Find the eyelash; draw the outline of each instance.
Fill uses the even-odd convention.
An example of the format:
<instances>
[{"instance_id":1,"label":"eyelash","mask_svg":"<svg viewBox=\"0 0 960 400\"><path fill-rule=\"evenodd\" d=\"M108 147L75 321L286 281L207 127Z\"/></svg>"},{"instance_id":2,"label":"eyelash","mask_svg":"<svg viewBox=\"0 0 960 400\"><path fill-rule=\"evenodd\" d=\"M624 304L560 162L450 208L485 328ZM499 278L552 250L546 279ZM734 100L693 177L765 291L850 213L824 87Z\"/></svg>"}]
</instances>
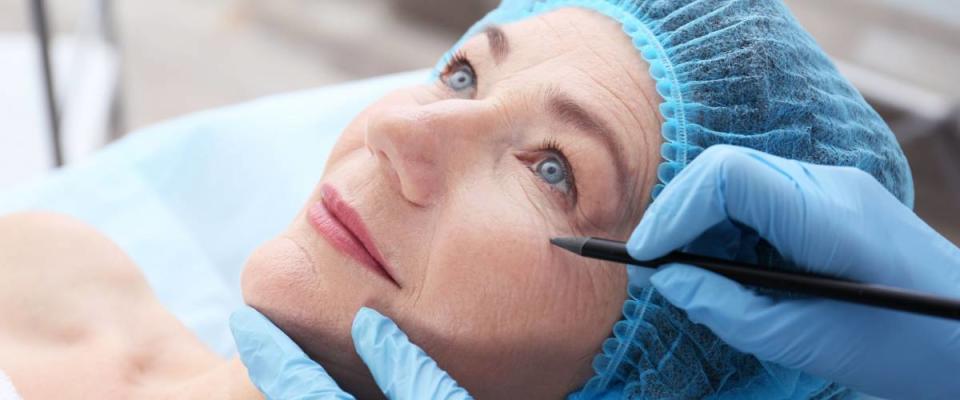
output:
<instances>
[{"instance_id":1,"label":"eyelash","mask_svg":"<svg viewBox=\"0 0 960 400\"><path fill-rule=\"evenodd\" d=\"M543 159L531 165L531 171L547 184L551 189L571 200L575 206L577 199L577 188L574 170L567 158L559 143L554 139L545 139L539 147L537 151L553 154L563 167L566 174L565 178L569 187L569 191L564 193L553 184L545 181L538 174L537 167L546 160ZM445 79L452 73L462 67L468 68L472 73L474 80L474 86L479 80L479 76L464 52L459 49L450 59L444 68L440 76L441 83L449 87Z\"/></svg>"},{"instance_id":2,"label":"eyelash","mask_svg":"<svg viewBox=\"0 0 960 400\"><path fill-rule=\"evenodd\" d=\"M463 51L464 50L457 50L453 55L447 63L441 75L445 75L453 71L456 67L465 66L470 67L471 70L473 70L472 64Z\"/></svg>"},{"instance_id":3,"label":"eyelash","mask_svg":"<svg viewBox=\"0 0 960 400\"><path fill-rule=\"evenodd\" d=\"M472 65L463 50L457 50L453 55L447 65L445 69L445 73L450 71L451 68L463 65L469 66L472 70Z\"/></svg>"}]
</instances>

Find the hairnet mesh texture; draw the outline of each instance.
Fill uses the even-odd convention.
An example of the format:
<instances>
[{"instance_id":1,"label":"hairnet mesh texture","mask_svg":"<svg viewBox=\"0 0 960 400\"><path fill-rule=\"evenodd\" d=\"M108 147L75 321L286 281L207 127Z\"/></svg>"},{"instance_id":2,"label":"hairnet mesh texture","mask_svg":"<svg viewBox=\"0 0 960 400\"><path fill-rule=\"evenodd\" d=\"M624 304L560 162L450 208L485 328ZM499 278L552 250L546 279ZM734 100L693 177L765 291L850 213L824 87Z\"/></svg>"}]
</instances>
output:
<instances>
[{"instance_id":1,"label":"hairnet mesh texture","mask_svg":"<svg viewBox=\"0 0 960 400\"><path fill-rule=\"evenodd\" d=\"M614 390L620 392L623 399L696 399L702 398L723 399L839 399L854 396L851 391L838 385L774 364L760 361L750 355L739 352L724 343L704 326L691 322L681 310L671 305L651 287L631 286L622 311L624 318L615 324L612 337L604 342L602 352L594 360L595 376L589 380L583 391L586 395Z\"/></svg>"}]
</instances>

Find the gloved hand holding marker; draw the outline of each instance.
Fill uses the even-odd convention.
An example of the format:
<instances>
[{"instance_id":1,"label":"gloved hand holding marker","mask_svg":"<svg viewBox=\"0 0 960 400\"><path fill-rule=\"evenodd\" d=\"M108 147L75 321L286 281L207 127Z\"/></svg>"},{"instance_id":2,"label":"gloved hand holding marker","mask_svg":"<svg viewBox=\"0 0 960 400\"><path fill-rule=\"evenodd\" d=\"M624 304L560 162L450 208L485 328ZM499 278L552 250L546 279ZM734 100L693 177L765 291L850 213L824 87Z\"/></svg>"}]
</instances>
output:
<instances>
[{"instance_id":1,"label":"gloved hand holding marker","mask_svg":"<svg viewBox=\"0 0 960 400\"><path fill-rule=\"evenodd\" d=\"M808 272L915 291L955 299L960 293L960 250L928 226L869 175L855 168L813 165L734 146L713 146L705 151L669 184L647 211L626 245L631 257L641 260L655 259L694 242L711 227L730 219L753 229L777 249L782 256ZM816 298L775 298L758 293L715 273L688 265L672 264L661 268L649 280L669 302L686 311L692 321L706 325L719 337L739 350L791 368L799 369L883 398L960 398L960 322Z\"/></svg>"}]
</instances>

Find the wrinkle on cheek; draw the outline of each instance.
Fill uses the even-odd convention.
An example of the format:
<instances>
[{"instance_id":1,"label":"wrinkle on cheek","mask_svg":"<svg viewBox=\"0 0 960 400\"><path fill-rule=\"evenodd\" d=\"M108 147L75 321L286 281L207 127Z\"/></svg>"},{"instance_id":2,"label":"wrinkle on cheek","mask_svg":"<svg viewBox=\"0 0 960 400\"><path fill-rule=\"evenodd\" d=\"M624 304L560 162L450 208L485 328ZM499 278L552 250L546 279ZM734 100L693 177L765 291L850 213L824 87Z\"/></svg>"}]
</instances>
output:
<instances>
[{"instance_id":1,"label":"wrinkle on cheek","mask_svg":"<svg viewBox=\"0 0 960 400\"><path fill-rule=\"evenodd\" d=\"M419 279L414 282L405 283L404 288L414 292L407 294L406 299L396 310L396 318L400 321L410 319L416 320L417 310L423 300L424 293L430 284L430 278L434 275L433 271L444 266L435 265L434 251L441 251L437 243L437 232L441 227L437 222L446 220L438 212L439 208L435 208L427 214L416 217L422 221L427 221L427 227L423 230L417 230L414 234L421 233L417 245L421 248L426 250L422 252L423 258L407 261L411 264L403 266L416 271ZM386 214L391 212L387 209L383 209Z\"/></svg>"},{"instance_id":2,"label":"wrinkle on cheek","mask_svg":"<svg viewBox=\"0 0 960 400\"><path fill-rule=\"evenodd\" d=\"M423 293L428 284L427 280L431 275L430 271L434 267L431 261L433 258L433 253L432 249L435 249L436 228L431 229L429 238L425 243L424 248L431 249L431 251L426 251L426 257L423 261L423 270L419 284L415 287L416 293L408 308L411 313L415 310L422 299Z\"/></svg>"},{"instance_id":3,"label":"wrinkle on cheek","mask_svg":"<svg viewBox=\"0 0 960 400\"><path fill-rule=\"evenodd\" d=\"M584 366L590 366L589 362L600 349L603 339L607 337L614 322L619 319L619 312L626 295L625 285L626 277L621 265L577 258L575 256L554 252L549 262L553 273L550 297L562 308L564 318L562 323L578 346L570 348L572 357L585 363ZM575 375L584 372L579 370ZM554 314L559 310L553 309Z\"/></svg>"},{"instance_id":4,"label":"wrinkle on cheek","mask_svg":"<svg viewBox=\"0 0 960 400\"><path fill-rule=\"evenodd\" d=\"M531 218L531 223L535 223L538 221L546 225L553 225L559 228L556 221L563 221L564 226L561 230L566 228L566 232L575 232L575 226L560 212L554 209L555 205L551 204L552 200L543 193L543 189L536 187L537 183L533 182L526 184L520 180L530 178L522 176L517 176L516 179L512 180L523 197L515 200L518 204L529 204L533 209L539 218Z\"/></svg>"},{"instance_id":5,"label":"wrinkle on cheek","mask_svg":"<svg viewBox=\"0 0 960 400\"><path fill-rule=\"evenodd\" d=\"M594 222L588 212L584 211L583 207L579 203L575 211L577 215L575 219L577 228L576 232L596 232L607 235L608 230L603 228L601 224Z\"/></svg>"},{"instance_id":6,"label":"wrinkle on cheek","mask_svg":"<svg viewBox=\"0 0 960 400\"><path fill-rule=\"evenodd\" d=\"M293 236L287 233L283 233L278 237L288 241L294 245L294 247L298 249L301 257L306 260L310 267L314 277L317 273L317 265L314 260L312 256L300 242Z\"/></svg>"}]
</instances>

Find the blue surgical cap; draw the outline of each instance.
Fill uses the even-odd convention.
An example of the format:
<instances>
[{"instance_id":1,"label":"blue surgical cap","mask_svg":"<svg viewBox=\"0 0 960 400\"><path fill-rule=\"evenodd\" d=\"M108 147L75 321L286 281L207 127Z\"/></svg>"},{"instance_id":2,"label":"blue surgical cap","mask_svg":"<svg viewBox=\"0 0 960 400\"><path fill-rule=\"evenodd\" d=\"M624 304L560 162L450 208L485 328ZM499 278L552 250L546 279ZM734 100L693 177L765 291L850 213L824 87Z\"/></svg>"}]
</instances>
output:
<instances>
[{"instance_id":1,"label":"blue surgical cap","mask_svg":"<svg viewBox=\"0 0 960 400\"><path fill-rule=\"evenodd\" d=\"M658 111L663 115L661 156L654 196L707 147L717 144L741 145L783 157L819 164L851 166L867 171L907 206L913 206L913 183L906 159L887 125L846 79L779 0L503 0L501 5L475 24L438 64L438 70L462 43L489 24L504 24L563 7L582 7L615 19L649 65L648 70L663 100ZM627 299L612 334L593 361L595 374L575 396L633 399L730 398L743 399L833 399L853 396L851 391L833 383L743 354L723 343L705 327L690 322L682 311L670 305L631 270ZM710 242L689 245L687 250L768 264L777 261L778 254L753 233L727 222L712 229Z\"/></svg>"}]
</instances>

